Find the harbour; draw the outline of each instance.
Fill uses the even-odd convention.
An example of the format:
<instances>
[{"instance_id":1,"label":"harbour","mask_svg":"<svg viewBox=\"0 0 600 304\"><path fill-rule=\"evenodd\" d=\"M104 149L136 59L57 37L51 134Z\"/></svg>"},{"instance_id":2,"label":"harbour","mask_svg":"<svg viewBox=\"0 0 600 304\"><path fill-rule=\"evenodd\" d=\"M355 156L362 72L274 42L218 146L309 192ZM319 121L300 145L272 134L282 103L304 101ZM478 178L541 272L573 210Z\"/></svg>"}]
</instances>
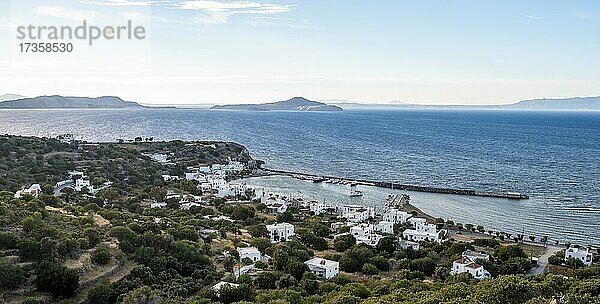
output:
<instances>
[{"instance_id":1,"label":"harbour","mask_svg":"<svg viewBox=\"0 0 600 304\"><path fill-rule=\"evenodd\" d=\"M501 192L483 191L471 189L463 189L439 187L412 185L393 182L364 180L360 179L350 179L341 177L322 175L317 175L306 173L283 170L264 168L261 169L272 174L276 174L285 175L301 179L308 180L318 183L322 182L329 183L335 183L345 185L358 185L371 186L408 191L425 192L432 193L461 195L487 197L502 198L520 200L529 199L529 196L525 194L517 192Z\"/></svg>"}]
</instances>

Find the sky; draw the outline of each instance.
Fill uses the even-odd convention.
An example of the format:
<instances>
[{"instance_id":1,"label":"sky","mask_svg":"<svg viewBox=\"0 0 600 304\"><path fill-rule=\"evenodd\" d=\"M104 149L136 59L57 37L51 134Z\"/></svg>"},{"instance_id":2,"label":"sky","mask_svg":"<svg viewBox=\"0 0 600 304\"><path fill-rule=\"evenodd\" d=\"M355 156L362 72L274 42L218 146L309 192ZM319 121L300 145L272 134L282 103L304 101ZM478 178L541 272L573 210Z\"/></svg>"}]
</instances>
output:
<instances>
[{"instance_id":1,"label":"sky","mask_svg":"<svg viewBox=\"0 0 600 304\"><path fill-rule=\"evenodd\" d=\"M384 103L395 101L425 104L504 104L526 99L600 95L600 1L499 1L477 0L468 1L394 0L257 0L239 1L211 0L0 0L0 94L12 93L24 95L116 96L146 104L214 104L270 102L301 96L314 100L347 100L368 103ZM98 27L131 25L145 27L145 39L96 39L91 46L86 40L18 39L18 26L81 26L83 21ZM73 43L73 51L69 53L43 53L21 52L20 44L34 42Z\"/></svg>"}]
</instances>

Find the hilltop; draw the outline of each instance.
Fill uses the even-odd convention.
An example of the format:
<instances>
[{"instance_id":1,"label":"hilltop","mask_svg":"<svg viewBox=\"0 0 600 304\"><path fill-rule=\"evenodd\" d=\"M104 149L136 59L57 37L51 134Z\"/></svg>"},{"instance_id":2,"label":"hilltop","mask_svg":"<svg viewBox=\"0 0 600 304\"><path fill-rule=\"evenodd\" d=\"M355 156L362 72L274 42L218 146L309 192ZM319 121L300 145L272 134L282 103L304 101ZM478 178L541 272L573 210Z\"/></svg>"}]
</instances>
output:
<instances>
[{"instance_id":1,"label":"hilltop","mask_svg":"<svg viewBox=\"0 0 600 304\"><path fill-rule=\"evenodd\" d=\"M67 96L54 95L50 96L40 96L32 98L23 98L12 100L0 101L0 109L56 109L79 108L139 108L144 107L135 102L125 101L118 97L112 96L105 96L93 98L89 97L79 97Z\"/></svg>"},{"instance_id":2,"label":"hilltop","mask_svg":"<svg viewBox=\"0 0 600 304\"><path fill-rule=\"evenodd\" d=\"M6 101L19 99L26 98L26 97L21 95L15 94L3 94L5 95L0 95L0 102Z\"/></svg>"},{"instance_id":3,"label":"hilltop","mask_svg":"<svg viewBox=\"0 0 600 304\"><path fill-rule=\"evenodd\" d=\"M312 101L302 97L295 97L288 100L269 103L257 104L246 104L224 105L215 105L211 109L240 110L253 111L269 111L273 110L286 111L344 111L340 107L323 103L322 102Z\"/></svg>"}]
</instances>

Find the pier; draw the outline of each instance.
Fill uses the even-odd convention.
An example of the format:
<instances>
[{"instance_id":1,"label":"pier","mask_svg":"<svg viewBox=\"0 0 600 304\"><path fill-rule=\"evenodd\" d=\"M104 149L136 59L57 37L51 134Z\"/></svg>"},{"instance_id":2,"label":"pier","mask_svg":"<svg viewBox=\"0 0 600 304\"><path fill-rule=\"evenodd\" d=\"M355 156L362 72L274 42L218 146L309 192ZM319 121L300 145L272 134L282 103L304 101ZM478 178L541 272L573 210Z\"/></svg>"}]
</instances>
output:
<instances>
[{"instance_id":1,"label":"pier","mask_svg":"<svg viewBox=\"0 0 600 304\"><path fill-rule=\"evenodd\" d=\"M520 200L523 199L529 199L528 195L516 192L498 192L482 191L471 189L460 189L440 187L436 187L412 185L392 182L374 181L336 177L334 176L319 175L281 170L262 168L261 169L270 173L290 176L310 180L314 182L322 182L326 180L337 180L345 182L349 184L353 183L360 185L381 187L385 188L421 192L448 194L474 196L499 198L514 199Z\"/></svg>"}]
</instances>

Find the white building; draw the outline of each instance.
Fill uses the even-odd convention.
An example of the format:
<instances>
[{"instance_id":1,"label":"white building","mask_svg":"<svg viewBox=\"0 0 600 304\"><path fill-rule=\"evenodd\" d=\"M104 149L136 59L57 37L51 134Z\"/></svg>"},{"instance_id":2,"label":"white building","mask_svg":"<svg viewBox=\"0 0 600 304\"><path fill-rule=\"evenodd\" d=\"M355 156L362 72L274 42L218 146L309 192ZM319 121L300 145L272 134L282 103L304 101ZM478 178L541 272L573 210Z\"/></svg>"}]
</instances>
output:
<instances>
[{"instance_id":1,"label":"white building","mask_svg":"<svg viewBox=\"0 0 600 304\"><path fill-rule=\"evenodd\" d=\"M461 273L469 273L476 279L484 279L492 277L489 272L485 270L482 266L470 260L471 259L462 258L461 259L454 261L452 267L451 274L454 275Z\"/></svg>"},{"instance_id":2,"label":"white building","mask_svg":"<svg viewBox=\"0 0 600 304\"><path fill-rule=\"evenodd\" d=\"M283 213L288 210L288 205L285 203L272 203L274 204L270 204L266 205L267 213L272 214L279 214Z\"/></svg>"},{"instance_id":3,"label":"white building","mask_svg":"<svg viewBox=\"0 0 600 304\"><path fill-rule=\"evenodd\" d=\"M68 134L62 134L57 136L57 139L62 142L65 143L70 143L74 142L75 138L74 134L66 133Z\"/></svg>"},{"instance_id":4,"label":"white building","mask_svg":"<svg viewBox=\"0 0 600 304\"><path fill-rule=\"evenodd\" d=\"M402 240L400 237L399 242L399 244L400 248L405 249L411 248L412 249L415 251L419 251L420 246L418 242L409 241L407 240Z\"/></svg>"},{"instance_id":5,"label":"white building","mask_svg":"<svg viewBox=\"0 0 600 304\"><path fill-rule=\"evenodd\" d=\"M189 172L185 172L185 179L189 181L196 180L200 183L207 182L207 180L204 174L198 171L193 171Z\"/></svg>"},{"instance_id":6,"label":"white building","mask_svg":"<svg viewBox=\"0 0 600 304\"><path fill-rule=\"evenodd\" d=\"M350 221L358 223L366 221L375 216L374 208L370 207L365 207L358 205L345 205L342 209L342 217Z\"/></svg>"},{"instance_id":7,"label":"white building","mask_svg":"<svg viewBox=\"0 0 600 304\"><path fill-rule=\"evenodd\" d=\"M438 232L434 224L429 224L425 221L417 221L415 227L417 229L408 229L403 232L403 237L406 239L417 242L424 241L428 241L441 242L441 235L443 231Z\"/></svg>"},{"instance_id":8,"label":"white building","mask_svg":"<svg viewBox=\"0 0 600 304\"><path fill-rule=\"evenodd\" d=\"M325 259L317 257L315 257L303 263L309 268L309 270L313 273L319 278L325 279L329 279L334 277L339 274L339 262Z\"/></svg>"},{"instance_id":9,"label":"white building","mask_svg":"<svg viewBox=\"0 0 600 304\"><path fill-rule=\"evenodd\" d=\"M367 224L360 224L350 228L350 234L351 234L356 238L362 236L364 236L373 232L373 225Z\"/></svg>"},{"instance_id":10,"label":"white building","mask_svg":"<svg viewBox=\"0 0 600 304\"><path fill-rule=\"evenodd\" d=\"M584 265L588 266L592 265L593 259L593 255L587 248L581 247L569 247L565 252L565 261L571 258L577 259L583 262Z\"/></svg>"},{"instance_id":11,"label":"white building","mask_svg":"<svg viewBox=\"0 0 600 304\"><path fill-rule=\"evenodd\" d=\"M151 203L150 207L153 208L164 208L168 205L167 204L166 202L155 202Z\"/></svg>"},{"instance_id":12,"label":"white building","mask_svg":"<svg viewBox=\"0 0 600 304\"><path fill-rule=\"evenodd\" d=\"M383 238L383 236L378 234L372 233L370 233L363 236L355 237L356 239L356 243L359 244L363 243L364 244L371 246L376 246L381 238Z\"/></svg>"},{"instance_id":13,"label":"white building","mask_svg":"<svg viewBox=\"0 0 600 304\"><path fill-rule=\"evenodd\" d=\"M195 202L183 202L185 203L180 203L180 209L183 210L189 210L193 207L202 207L202 204Z\"/></svg>"},{"instance_id":14,"label":"white building","mask_svg":"<svg viewBox=\"0 0 600 304\"><path fill-rule=\"evenodd\" d=\"M33 184L27 189L25 189L19 190L15 193L14 198L21 198L23 195L28 194L32 196L37 198L38 196L42 194L41 186L38 184Z\"/></svg>"},{"instance_id":15,"label":"white building","mask_svg":"<svg viewBox=\"0 0 600 304\"><path fill-rule=\"evenodd\" d=\"M394 234L394 224L393 222L385 221L381 221L374 226L374 231L375 231L388 234Z\"/></svg>"},{"instance_id":16,"label":"white building","mask_svg":"<svg viewBox=\"0 0 600 304\"><path fill-rule=\"evenodd\" d=\"M279 223L274 225L266 225L267 230L269 234L271 242L274 243L285 241L289 241L295 234L293 225L288 223Z\"/></svg>"},{"instance_id":17,"label":"white building","mask_svg":"<svg viewBox=\"0 0 600 304\"><path fill-rule=\"evenodd\" d=\"M222 281L216 284L211 287L212 289L218 297L220 295L219 293L222 287L223 288L224 286L235 287L233 288L239 287L239 284L227 282Z\"/></svg>"},{"instance_id":18,"label":"white building","mask_svg":"<svg viewBox=\"0 0 600 304\"><path fill-rule=\"evenodd\" d=\"M84 177L75 180L75 184L74 189L79 192L82 191L83 188L87 188L89 192L93 192L93 187L91 184L90 180Z\"/></svg>"},{"instance_id":19,"label":"white building","mask_svg":"<svg viewBox=\"0 0 600 304\"><path fill-rule=\"evenodd\" d=\"M402 224L409 220L408 219L412 217L412 214L396 209L387 209L383 215L383 220L397 224Z\"/></svg>"},{"instance_id":20,"label":"white building","mask_svg":"<svg viewBox=\"0 0 600 304\"><path fill-rule=\"evenodd\" d=\"M328 211L328 210L333 208L332 206L321 202L311 201L313 202L309 202L308 205L310 212L314 213L314 215L319 215Z\"/></svg>"},{"instance_id":21,"label":"white building","mask_svg":"<svg viewBox=\"0 0 600 304\"><path fill-rule=\"evenodd\" d=\"M467 250L462 253L462 257L466 259L468 259L472 261L483 260L487 260L488 262L490 258L489 254L482 253L470 250Z\"/></svg>"},{"instance_id":22,"label":"white building","mask_svg":"<svg viewBox=\"0 0 600 304\"><path fill-rule=\"evenodd\" d=\"M246 191L246 184L244 183L225 183L227 182L219 184L216 188L217 192L216 196L221 198L226 197L231 197L239 195L244 195ZM214 186L213 184L213 189L215 189Z\"/></svg>"},{"instance_id":23,"label":"white building","mask_svg":"<svg viewBox=\"0 0 600 304\"><path fill-rule=\"evenodd\" d=\"M425 224L427 223L426 219L422 218L414 217L412 217L408 219L408 222L412 224L413 227L417 227L416 226L421 224Z\"/></svg>"},{"instance_id":24,"label":"white building","mask_svg":"<svg viewBox=\"0 0 600 304\"><path fill-rule=\"evenodd\" d=\"M238 247L237 250L239 254L239 258L241 262L242 261L246 258L250 259L252 262L256 262L260 260L261 260L261 254L259 250L255 247Z\"/></svg>"},{"instance_id":25,"label":"white building","mask_svg":"<svg viewBox=\"0 0 600 304\"><path fill-rule=\"evenodd\" d=\"M166 182L171 181L175 181L179 180L179 177L177 176L166 175L162 175L163 181Z\"/></svg>"},{"instance_id":26,"label":"white building","mask_svg":"<svg viewBox=\"0 0 600 304\"><path fill-rule=\"evenodd\" d=\"M374 233L375 226L370 224L360 224L350 228L350 234L355 237L357 245L362 243L366 244L370 246L376 246L379 241L383 236L378 234Z\"/></svg>"}]
</instances>

